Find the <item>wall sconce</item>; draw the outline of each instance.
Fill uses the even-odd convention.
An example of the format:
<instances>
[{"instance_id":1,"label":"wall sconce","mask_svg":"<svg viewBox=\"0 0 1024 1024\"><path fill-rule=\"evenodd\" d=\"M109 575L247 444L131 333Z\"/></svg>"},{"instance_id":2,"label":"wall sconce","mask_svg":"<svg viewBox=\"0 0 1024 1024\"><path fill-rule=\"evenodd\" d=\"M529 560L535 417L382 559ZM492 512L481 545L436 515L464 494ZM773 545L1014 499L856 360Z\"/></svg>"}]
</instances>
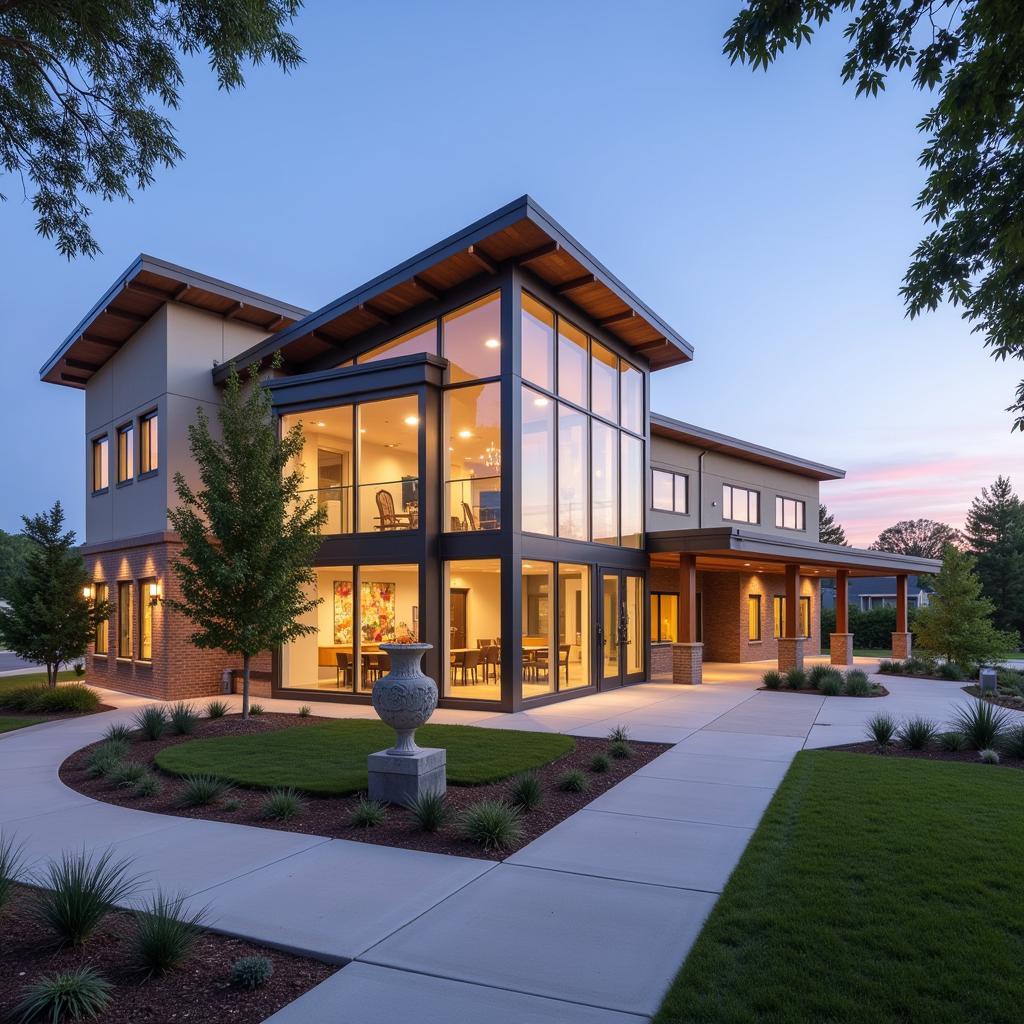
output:
<instances>
[{"instance_id":1,"label":"wall sconce","mask_svg":"<svg viewBox=\"0 0 1024 1024\"><path fill-rule=\"evenodd\" d=\"M91 584L87 584L82 587L82 596L87 601L93 600L95 596L95 586Z\"/></svg>"},{"instance_id":2,"label":"wall sconce","mask_svg":"<svg viewBox=\"0 0 1024 1024\"><path fill-rule=\"evenodd\" d=\"M156 606L161 595L161 584L157 581L153 581L148 584L148 590L149 602L151 606Z\"/></svg>"}]
</instances>

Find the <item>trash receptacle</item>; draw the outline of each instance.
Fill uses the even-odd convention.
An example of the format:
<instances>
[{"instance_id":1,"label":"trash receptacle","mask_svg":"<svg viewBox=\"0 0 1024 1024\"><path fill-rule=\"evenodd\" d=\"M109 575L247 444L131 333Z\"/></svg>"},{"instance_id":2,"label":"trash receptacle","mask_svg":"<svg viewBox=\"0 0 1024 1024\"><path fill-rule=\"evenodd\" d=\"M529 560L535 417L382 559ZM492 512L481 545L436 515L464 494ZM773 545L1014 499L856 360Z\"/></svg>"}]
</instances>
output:
<instances>
[{"instance_id":1,"label":"trash receptacle","mask_svg":"<svg viewBox=\"0 0 1024 1024\"><path fill-rule=\"evenodd\" d=\"M981 693L997 693L997 672L995 668L991 667L982 667L979 673L979 682Z\"/></svg>"},{"instance_id":2,"label":"trash receptacle","mask_svg":"<svg viewBox=\"0 0 1024 1024\"><path fill-rule=\"evenodd\" d=\"M233 670L229 668L225 668L222 673L222 693L229 694L233 692Z\"/></svg>"}]
</instances>

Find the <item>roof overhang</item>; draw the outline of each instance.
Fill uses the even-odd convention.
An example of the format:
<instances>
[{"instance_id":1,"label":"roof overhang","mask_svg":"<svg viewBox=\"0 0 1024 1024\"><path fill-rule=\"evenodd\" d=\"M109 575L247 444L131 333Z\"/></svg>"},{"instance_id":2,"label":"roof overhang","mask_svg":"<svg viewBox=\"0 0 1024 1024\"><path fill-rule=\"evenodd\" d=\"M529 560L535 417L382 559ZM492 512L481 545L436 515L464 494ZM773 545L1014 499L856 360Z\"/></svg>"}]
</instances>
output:
<instances>
[{"instance_id":1,"label":"roof overhang","mask_svg":"<svg viewBox=\"0 0 1024 1024\"><path fill-rule=\"evenodd\" d=\"M127 268L66 338L40 370L40 377L47 382L83 389L91 377L167 302L176 302L222 316L267 332L280 330L307 315L308 311L147 255L142 254Z\"/></svg>"},{"instance_id":2,"label":"roof overhang","mask_svg":"<svg viewBox=\"0 0 1024 1024\"><path fill-rule=\"evenodd\" d=\"M818 463L667 417L651 412L651 434L670 438L707 450L735 456L750 462L754 462L821 481L841 479L845 477L845 470Z\"/></svg>"},{"instance_id":3,"label":"roof overhang","mask_svg":"<svg viewBox=\"0 0 1024 1024\"><path fill-rule=\"evenodd\" d=\"M288 364L302 366L331 351L343 358L355 352L358 337L408 313L417 306L437 303L447 293L473 279L496 275L508 266L523 266L623 343L646 358L654 370L690 361L694 348L657 315L528 196L523 196L327 305L240 356L238 362L266 361L279 349ZM229 370L225 367L214 371L214 379L221 382Z\"/></svg>"},{"instance_id":4,"label":"roof overhang","mask_svg":"<svg viewBox=\"0 0 1024 1024\"><path fill-rule=\"evenodd\" d=\"M829 576L839 569L845 569L853 576L883 576L937 573L941 567L941 560L833 545L797 541L768 534L757 534L727 527L718 527L700 530L647 532L647 549L651 554L652 564L674 564L677 560L672 554L686 553L698 556L698 567L709 569L719 568L733 570L746 568L752 571L781 571L784 564L797 564L814 574Z\"/></svg>"}]
</instances>

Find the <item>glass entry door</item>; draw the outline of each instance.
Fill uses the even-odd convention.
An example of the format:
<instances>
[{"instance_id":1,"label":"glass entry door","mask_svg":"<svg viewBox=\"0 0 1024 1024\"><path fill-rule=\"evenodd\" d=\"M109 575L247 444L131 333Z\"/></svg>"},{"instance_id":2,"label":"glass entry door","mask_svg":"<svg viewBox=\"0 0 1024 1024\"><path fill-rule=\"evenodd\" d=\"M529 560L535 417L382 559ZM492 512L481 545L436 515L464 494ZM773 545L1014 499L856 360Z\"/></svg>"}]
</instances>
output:
<instances>
[{"instance_id":1,"label":"glass entry door","mask_svg":"<svg viewBox=\"0 0 1024 1024\"><path fill-rule=\"evenodd\" d=\"M603 570L600 576L600 617L598 625L599 665L599 685L601 689L610 689L629 683L644 681L644 642L645 581L643 576L616 570Z\"/></svg>"}]
</instances>

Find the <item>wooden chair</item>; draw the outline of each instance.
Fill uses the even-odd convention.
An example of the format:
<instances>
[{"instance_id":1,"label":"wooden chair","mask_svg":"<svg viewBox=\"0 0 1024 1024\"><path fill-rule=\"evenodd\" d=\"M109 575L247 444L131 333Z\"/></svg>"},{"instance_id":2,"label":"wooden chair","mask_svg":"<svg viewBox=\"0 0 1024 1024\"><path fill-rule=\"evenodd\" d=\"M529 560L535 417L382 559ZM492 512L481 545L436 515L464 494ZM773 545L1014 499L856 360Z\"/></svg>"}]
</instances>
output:
<instances>
[{"instance_id":1,"label":"wooden chair","mask_svg":"<svg viewBox=\"0 0 1024 1024\"><path fill-rule=\"evenodd\" d=\"M460 652L455 655L456 660L455 667L456 677L461 672L462 685L468 685L468 677L472 675L472 683L479 684L478 670L481 663L481 651L477 650Z\"/></svg>"},{"instance_id":2,"label":"wooden chair","mask_svg":"<svg viewBox=\"0 0 1024 1024\"><path fill-rule=\"evenodd\" d=\"M568 686L569 680L569 660L571 648L571 644L563 644L559 646L559 673L564 667L565 681Z\"/></svg>"},{"instance_id":3,"label":"wooden chair","mask_svg":"<svg viewBox=\"0 0 1024 1024\"><path fill-rule=\"evenodd\" d=\"M476 532L478 529L476 518L470 505L464 501L461 504L463 512L463 530Z\"/></svg>"},{"instance_id":4,"label":"wooden chair","mask_svg":"<svg viewBox=\"0 0 1024 1024\"><path fill-rule=\"evenodd\" d=\"M341 690L343 678L347 687L351 688L353 684L353 668L349 653L336 653L336 677L337 687Z\"/></svg>"},{"instance_id":5,"label":"wooden chair","mask_svg":"<svg viewBox=\"0 0 1024 1024\"><path fill-rule=\"evenodd\" d=\"M485 684L489 679L490 671L493 667L495 681L498 681L500 672L500 647L489 643L480 649Z\"/></svg>"},{"instance_id":6,"label":"wooden chair","mask_svg":"<svg viewBox=\"0 0 1024 1024\"><path fill-rule=\"evenodd\" d=\"M376 492L375 498L378 510L378 530L383 531L414 528L415 524L410 513L397 513L395 510L393 497L387 489L381 489Z\"/></svg>"}]
</instances>

